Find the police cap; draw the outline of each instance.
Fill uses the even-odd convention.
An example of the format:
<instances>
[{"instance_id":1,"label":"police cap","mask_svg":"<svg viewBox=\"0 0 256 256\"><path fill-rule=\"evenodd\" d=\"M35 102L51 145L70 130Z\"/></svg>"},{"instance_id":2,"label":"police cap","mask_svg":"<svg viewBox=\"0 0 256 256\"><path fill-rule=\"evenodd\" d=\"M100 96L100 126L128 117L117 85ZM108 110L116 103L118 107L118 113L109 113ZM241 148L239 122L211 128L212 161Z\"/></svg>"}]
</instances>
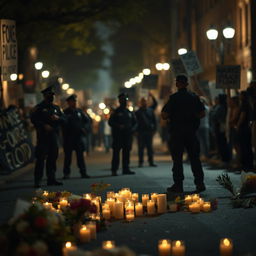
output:
<instances>
[{"instance_id":1,"label":"police cap","mask_svg":"<svg viewBox=\"0 0 256 256\"><path fill-rule=\"evenodd\" d=\"M67 98L66 97L66 101L77 101L77 95L73 94Z\"/></svg>"},{"instance_id":2,"label":"police cap","mask_svg":"<svg viewBox=\"0 0 256 256\"><path fill-rule=\"evenodd\" d=\"M183 83L184 84L188 84L188 80L187 76L183 75L177 75L176 77L176 81L179 82Z\"/></svg>"},{"instance_id":3,"label":"police cap","mask_svg":"<svg viewBox=\"0 0 256 256\"><path fill-rule=\"evenodd\" d=\"M118 96L119 100L121 98L126 98L127 101L128 99L128 95L127 94L122 92L122 94L121 92Z\"/></svg>"},{"instance_id":4,"label":"police cap","mask_svg":"<svg viewBox=\"0 0 256 256\"><path fill-rule=\"evenodd\" d=\"M44 95L49 94L53 94L54 96L55 92L53 90L53 86L48 86L48 87L42 90L41 93Z\"/></svg>"}]
</instances>

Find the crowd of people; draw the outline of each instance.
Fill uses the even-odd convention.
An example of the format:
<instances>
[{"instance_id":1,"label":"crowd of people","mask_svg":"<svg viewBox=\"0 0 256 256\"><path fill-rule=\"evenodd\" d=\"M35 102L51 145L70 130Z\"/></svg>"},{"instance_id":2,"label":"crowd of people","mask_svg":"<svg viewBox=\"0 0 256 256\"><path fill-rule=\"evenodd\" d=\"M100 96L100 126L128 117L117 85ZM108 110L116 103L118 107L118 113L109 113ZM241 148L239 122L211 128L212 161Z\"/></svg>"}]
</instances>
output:
<instances>
[{"instance_id":1,"label":"crowd of people","mask_svg":"<svg viewBox=\"0 0 256 256\"><path fill-rule=\"evenodd\" d=\"M159 127L165 127L162 138L167 144L173 160L173 178L174 184L167 191L172 192L183 192L183 153L186 152L189 158L197 192L205 191L204 176L201 160L211 164L216 163L222 168L228 168L237 171L253 171L254 163L254 141L256 137L256 82L252 82L247 90L231 94L229 89L225 94L219 94L212 105L206 97L201 97L187 90L188 79L184 74L176 77L177 92L171 95L161 111L161 122L157 121L155 110L158 104L153 95L149 94L150 102L145 98L140 98L139 107L135 112L128 110L128 97L124 92L118 96L119 106L109 114L103 116L101 122L95 123L86 112L77 107L77 100L76 95L69 96L66 100L68 107L62 112L60 108L54 104L54 93L53 88L49 87L42 91L44 100L36 106L31 113L31 121L35 126L37 134L35 173L35 187L40 187L43 178L44 164L46 167L47 185L62 185L62 182L57 181L55 175L60 133L61 129L64 153L63 174L63 179L69 179L71 174L72 151L76 151L77 163L82 178L91 178L87 173L84 152L89 153L91 146L103 144L107 153L112 149L111 172L113 176L118 175L120 159L120 152L122 152L122 175L132 175L136 173L130 169L130 153L134 135L136 135L138 144L138 167L142 168L144 164L144 151L147 150L147 156L148 166L157 167L154 161L153 137Z\"/></svg>"}]
</instances>

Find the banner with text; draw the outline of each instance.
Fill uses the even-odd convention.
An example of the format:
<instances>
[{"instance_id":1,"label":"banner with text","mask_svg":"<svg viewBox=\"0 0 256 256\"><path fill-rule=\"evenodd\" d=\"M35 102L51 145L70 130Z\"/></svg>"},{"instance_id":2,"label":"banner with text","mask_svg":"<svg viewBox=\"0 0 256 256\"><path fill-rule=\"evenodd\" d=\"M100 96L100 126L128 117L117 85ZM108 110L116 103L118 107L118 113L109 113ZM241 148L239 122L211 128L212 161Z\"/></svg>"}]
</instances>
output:
<instances>
[{"instance_id":1,"label":"banner with text","mask_svg":"<svg viewBox=\"0 0 256 256\"><path fill-rule=\"evenodd\" d=\"M18 111L15 107L11 109L0 113L0 161L1 169L5 172L10 172L16 169L23 167L29 163L33 158L33 147L31 142L24 128L23 122L20 118Z\"/></svg>"},{"instance_id":2,"label":"banner with text","mask_svg":"<svg viewBox=\"0 0 256 256\"><path fill-rule=\"evenodd\" d=\"M189 51L189 52L180 56L184 66L188 75L189 76L193 76L198 74L202 72L202 68L196 53L193 51Z\"/></svg>"},{"instance_id":3,"label":"banner with text","mask_svg":"<svg viewBox=\"0 0 256 256\"><path fill-rule=\"evenodd\" d=\"M17 48L16 31L16 25L14 20L7 20L3 19L1 20L0 21L0 43L1 41L0 48L0 60L1 72L3 76L3 80L8 81L10 81L10 75L14 73L17 74L17 56L18 52Z\"/></svg>"},{"instance_id":4,"label":"banner with text","mask_svg":"<svg viewBox=\"0 0 256 256\"><path fill-rule=\"evenodd\" d=\"M172 60L171 61L171 65L172 69L171 69L173 72L175 76L182 74L185 74L186 76L187 73L185 68L181 59L174 59Z\"/></svg>"},{"instance_id":5,"label":"banner with text","mask_svg":"<svg viewBox=\"0 0 256 256\"><path fill-rule=\"evenodd\" d=\"M239 65L228 66L224 65L217 65L216 70L216 88L219 89L238 89L240 88L241 72L241 66Z\"/></svg>"},{"instance_id":6,"label":"banner with text","mask_svg":"<svg viewBox=\"0 0 256 256\"><path fill-rule=\"evenodd\" d=\"M142 82L142 87L143 89L147 89L152 90L157 89L158 77L158 75L151 74L153 75L144 75Z\"/></svg>"}]
</instances>

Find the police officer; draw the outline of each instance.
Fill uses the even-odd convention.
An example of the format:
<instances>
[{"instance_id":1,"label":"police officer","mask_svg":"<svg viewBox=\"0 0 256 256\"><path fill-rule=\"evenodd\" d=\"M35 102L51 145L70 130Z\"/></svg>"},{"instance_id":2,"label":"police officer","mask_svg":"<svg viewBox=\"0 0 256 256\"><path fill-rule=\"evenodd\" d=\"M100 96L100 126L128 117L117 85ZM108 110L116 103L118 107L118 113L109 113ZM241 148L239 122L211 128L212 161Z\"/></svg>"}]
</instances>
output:
<instances>
[{"instance_id":1,"label":"police officer","mask_svg":"<svg viewBox=\"0 0 256 256\"><path fill-rule=\"evenodd\" d=\"M83 111L83 110L76 107L77 103L77 95L71 95L66 99L68 106L64 111L67 120L63 128L63 143L65 156L64 159L64 179L70 179L70 171L71 173L70 167L72 159L72 151L76 151L77 163L82 178L87 178L91 177L87 175L86 166L84 158L85 145L86 141L86 137L84 137L88 134L90 127L90 121Z\"/></svg>"},{"instance_id":2,"label":"police officer","mask_svg":"<svg viewBox=\"0 0 256 256\"><path fill-rule=\"evenodd\" d=\"M169 142L171 155L173 160L173 166L172 170L174 183L173 186L167 189L168 192L183 192L183 183L184 177L183 172L182 159L184 148L186 149L189 157L196 187L196 192L201 192L205 190L204 179L204 175L199 157L200 149L199 142L196 136L196 132L200 123L200 118L204 117L205 113L204 107L197 95L187 90L188 80L185 75L178 75L176 78L176 86L178 90L177 92L171 95L166 105L163 107L161 115L164 120L168 120L169 124L170 140Z\"/></svg>"},{"instance_id":3,"label":"police officer","mask_svg":"<svg viewBox=\"0 0 256 256\"><path fill-rule=\"evenodd\" d=\"M56 167L56 162L58 155L58 149L59 129L61 125L65 120L64 114L57 105L53 104L54 98L54 94L52 86L50 86L40 92L43 94L44 99L42 102L35 106L31 114L31 121L34 125L36 129L37 137L36 151L35 153L36 159L34 175L34 183L37 188L41 186L41 182L43 177L44 163L46 159L46 161L47 186L59 185L63 185L62 183L57 181L55 177Z\"/></svg>"},{"instance_id":4,"label":"police officer","mask_svg":"<svg viewBox=\"0 0 256 256\"><path fill-rule=\"evenodd\" d=\"M137 137L138 141L138 149L139 163L139 167L143 167L143 162L144 148L147 148L148 161L150 166L154 167L158 166L154 164L153 155L153 136L155 132L157 127L156 120L154 112L155 107L156 108L157 104L156 100L152 94L148 94L152 98L153 104L149 107L148 104L147 100L143 97L140 101L140 107L135 113L138 125L137 131L138 135Z\"/></svg>"},{"instance_id":5,"label":"police officer","mask_svg":"<svg viewBox=\"0 0 256 256\"><path fill-rule=\"evenodd\" d=\"M135 172L131 171L129 168L130 157L130 153L132 142L132 134L136 129L137 125L136 118L133 112L129 111L127 108L127 104L128 98L125 93L121 93L118 97L120 106L111 114L109 121L109 125L111 126L112 130L113 143L112 145L113 149L112 166L111 168L113 176L116 176L119 165L119 158L120 150L122 150L123 174L135 174Z\"/></svg>"}]
</instances>

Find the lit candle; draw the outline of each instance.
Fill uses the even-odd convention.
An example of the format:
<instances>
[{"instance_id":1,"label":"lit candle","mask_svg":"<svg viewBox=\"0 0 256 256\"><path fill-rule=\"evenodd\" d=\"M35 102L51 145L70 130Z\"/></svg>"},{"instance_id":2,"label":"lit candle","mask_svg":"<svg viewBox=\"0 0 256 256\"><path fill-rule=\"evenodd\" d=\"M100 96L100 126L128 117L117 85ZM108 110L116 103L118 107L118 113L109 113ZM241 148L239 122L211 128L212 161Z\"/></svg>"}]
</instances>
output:
<instances>
[{"instance_id":1,"label":"lit candle","mask_svg":"<svg viewBox=\"0 0 256 256\"><path fill-rule=\"evenodd\" d=\"M177 203L170 203L169 206L169 211L172 212L176 212L178 210L178 206Z\"/></svg>"},{"instance_id":2,"label":"lit candle","mask_svg":"<svg viewBox=\"0 0 256 256\"><path fill-rule=\"evenodd\" d=\"M115 199L114 198L108 198L106 202L109 206L112 217L114 213L114 209Z\"/></svg>"},{"instance_id":3,"label":"lit candle","mask_svg":"<svg viewBox=\"0 0 256 256\"><path fill-rule=\"evenodd\" d=\"M197 202L199 205L200 203L200 209L203 210L204 200L200 198Z\"/></svg>"},{"instance_id":4,"label":"lit candle","mask_svg":"<svg viewBox=\"0 0 256 256\"><path fill-rule=\"evenodd\" d=\"M147 207L145 206L147 206L147 202L149 199L149 195L147 194L142 194L142 202L143 206Z\"/></svg>"},{"instance_id":5,"label":"lit candle","mask_svg":"<svg viewBox=\"0 0 256 256\"><path fill-rule=\"evenodd\" d=\"M197 202L200 198L199 194L193 194L192 197L192 201L196 202L196 200Z\"/></svg>"},{"instance_id":6,"label":"lit candle","mask_svg":"<svg viewBox=\"0 0 256 256\"><path fill-rule=\"evenodd\" d=\"M65 199L62 199L59 203L60 209L65 209L63 208L67 207L68 203L69 202Z\"/></svg>"},{"instance_id":7,"label":"lit candle","mask_svg":"<svg viewBox=\"0 0 256 256\"><path fill-rule=\"evenodd\" d=\"M154 215L156 213L155 206L155 202L153 200L149 200L148 202L147 200L147 211L148 215Z\"/></svg>"},{"instance_id":8,"label":"lit candle","mask_svg":"<svg viewBox=\"0 0 256 256\"><path fill-rule=\"evenodd\" d=\"M158 248L159 256L170 256L171 254L171 244L170 240L164 239L163 240L159 240L158 244Z\"/></svg>"},{"instance_id":9,"label":"lit candle","mask_svg":"<svg viewBox=\"0 0 256 256\"><path fill-rule=\"evenodd\" d=\"M116 203L115 201L114 210L114 215L116 219L123 219L124 217L124 215L123 202L117 201Z\"/></svg>"},{"instance_id":10,"label":"lit candle","mask_svg":"<svg viewBox=\"0 0 256 256\"><path fill-rule=\"evenodd\" d=\"M77 247L70 242L66 242L66 244L64 246L62 252L63 250L63 256L70 256L69 252L70 253L77 251Z\"/></svg>"},{"instance_id":11,"label":"lit candle","mask_svg":"<svg viewBox=\"0 0 256 256\"><path fill-rule=\"evenodd\" d=\"M111 217L111 213L109 208L107 209L106 207L104 210L103 208L102 214L104 219L109 220Z\"/></svg>"},{"instance_id":12,"label":"lit candle","mask_svg":"<svg viewBox=\"0 0 256 256\"><path fill-rule=\"evenodd\" d=\"M83 195L83 198L90 200L92 199L92 197L90 193L87 193Z\"/></svg>"},{"instance_id":13,"label":"lit candle","mask_svg":"<svg viewBox=\"0 0 256 256\"><path fill-rule=\"evenodd\" d=\"M43 204L45 208L51 210L52 208L52 203L46 202Z\"/></svg>"},{"instance_id":14,"label":"lit candle","mask_svg":"<svg viewBox=\"0 0 256 256\"><path fill-rule=\"evenodd\" d=\"M134 202L138 202L139 195L137 194L139 193L133 193L132 195L132 199Z\"/></svg>"},{"instance_id":15,"label":"lit candle","mask_svg":"<svg viewBox=\"0 0 256 256\"><path fill-rule=\"evenodd\" d=\"M157 197L157 209L158 213L165 213L167 209L167 199L166 194L158 194Z\"/></svg>"},{"instance_id":16,"label":"lit candle","mask_svg":"<svg viewBox=\"0 0 256 256\"><path fill-rule=\"evenodd\" d=\"M196 202L194 202L189 205L189 210L193 213L199 213L200 211L200 204Z\"/></svg>"},{"instance_id":17,"label":"lit candle","mask_svg":"<svg viewBox=\"0 0 256 256\"><path fill-rule=\"evenodd\" d=\"M107 240L109 241L103 241L102 246L103 249L108 250L115 248L115 242L113 241Z\"/></svg>"},{"instance_id":18,"label":"lit candle","mask_svg":"<svg viewBox=\"0 0 256 256\"><path fill-rule=\"evenodd\" d=\"M157 195L159 194L155 193L151 193L151 200L155 201L156 204L157 201Z\"/></svg>"},{"instance_id":19,"label":"lit candle","mask_svg":"<svg viewBox=\"0 0 256 256\"><path fill-rule=\"evenodd\" d=\"M115 195L114 191L108 191L107 194L107 199L112 198L116 197L115 196Z\"/></svg>"},{"instance_id":20,"label":"lit candle","mask_svg":"<svg viewBox=\"0 0 256 256\"><path fill-rule=\"evenodd\" d=\"M190 204L192 201L192 196L191 195L187 195L186 197L185 195L185 202L186 204Z\"/></svg>"},{"instance_id":21,"label":"lit candle","mask_svg":"<svg viewBox=\"0 0 256 256\"><path fill-rule=\"evenodd\" d=\"M43 196L47 197L49 193L47 192L49 191L44 191L43 194Z\"/></svg>"},{"instance_id":22,"label":"lit candle","mask_svg":"<svg viewBox=\"0 0 256 256\"><path fill-rule=\"evenodd\" d=\"M87 226L83 225L82 226L80 230L80 241L84 243L89 242L91 240L90 231L90 230Z\"/></svg>"},{"instance_id":23,"label":"lit candle","mask_svg":"<svg viewBox=\"0 0 256 256\"><path fill-rule=\"evenodd\" d=\"M142 203L136 203L135 208L136 216L143 216L143 207Z\"/></svg>"},{"instance_id":24,"label":"lit candle","mask_svg":"<svg viewBox=\"0 0 256 256\"><path fill-rule=\"evenodd\" d=\"M86 228L87 226L90 230L90 233L91 239L96 239L97 235L97 227L95 221L90 221L86 223Z\"/></svg>"},{"instance_id":25,"label":"lit candle","mask_svg":"<svg viewBox=\"0 0 256 256\"><path fill-rule=\"evenodd\" d=\"M134 214L134 212L129 211L127 212L126 213L126 220L129 221L133 221L135 217Z\"/></svg>"},{"instance_id":26,"label":"lit candle","mask_svg":"<svg viewBox=\"0 0 256 256\"><path fill-rule=\"evenodd\" d=\"M134 203L130 201L128 203L127 201L126 207L125 205L126 211L134 212Z\"/></svg>"},{"instance_id":27,"label":"lit candle","mask_svg":"<svg viewBox=\"0 0 256 256\"><path fill-rule=\"evenodd\" d=\"M233 244L231 239L225 238L223 239L221 239L220 244L220 255L223 256L231 256L233 251Z\"/></svg>"},{"instance_id":28,"label":"lit candle","mask_svg":"<svg viewBox=\"0 0 256 256\"><path fill-rule=\"evenodd\" d=\"M211 211L211 206L210 202L205 202L203 205L203 210L204 212L208 212Z\"/></svg>"},{"instance_id":29,"label":"lit candle","mask_svg":"<svg viewBox=\"0 0 256 256\"><path fill-rule=\"evenodd\" d=\"M178 240L174 242L173 241L172 254L174 256L184 256L185 254L185 246L183 241Z\"/></svg>"}]
</instances>

